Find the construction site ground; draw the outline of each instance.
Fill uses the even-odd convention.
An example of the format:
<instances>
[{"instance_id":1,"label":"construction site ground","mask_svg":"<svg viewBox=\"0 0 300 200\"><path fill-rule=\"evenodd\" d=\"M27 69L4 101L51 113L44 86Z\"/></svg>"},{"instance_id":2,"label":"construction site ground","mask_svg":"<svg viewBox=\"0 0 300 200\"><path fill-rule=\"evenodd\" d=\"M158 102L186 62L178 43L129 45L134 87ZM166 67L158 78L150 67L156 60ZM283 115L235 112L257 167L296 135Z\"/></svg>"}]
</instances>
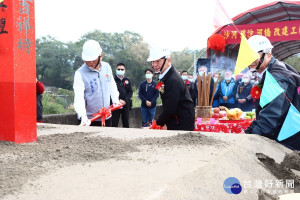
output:
<instances>
[{"instance_id":1,"label":"construction site ground","mask_svg":"<svg viewBox=\"0 0 300 200\"><path fill-rule=\"evenodd\" d=\"M203 200L238 199L242 200L265 199L274 199L283 194L300 192L300 172L297 165L300 161L299 152L295 152L269 139L256 135L193 132L123 128L97 127L83 127L68 125L38 124L37 130L38 138L36 142L21 144L10 142L0 141L0 200L7 200L52 200L81 199L96 200L102 199L109 200L121 199L132 200ZM243 190L238 194L229 194L224 189L224 181L230 177L234 177L239 180ZM293 180L294 184L292 188L286 188L286 180ZM275 186L282 180L282 188ZM265 184L273 181L273 186ZM257 182L263 182L259 188Z\"/></svg>"}]
</instances>

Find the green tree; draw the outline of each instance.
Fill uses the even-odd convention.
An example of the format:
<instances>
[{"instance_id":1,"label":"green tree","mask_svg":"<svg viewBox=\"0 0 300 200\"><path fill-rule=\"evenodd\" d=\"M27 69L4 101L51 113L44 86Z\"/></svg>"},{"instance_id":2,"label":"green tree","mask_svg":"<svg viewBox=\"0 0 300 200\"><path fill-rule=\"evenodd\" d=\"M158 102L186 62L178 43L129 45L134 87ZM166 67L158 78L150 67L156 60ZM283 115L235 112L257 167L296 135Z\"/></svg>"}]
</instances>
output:
<instances>
[{"instance_id":1,"label":"green tree","mask_svg":"<svg viewBox=\"0 0 300 200\"><path fill-rule=\"evenodd\" d=\"M151 67L151 65L147 60L149 54L148 45L140 40L139 42L133 43L129 45L128 49L121 50L116 52L112 63L113 71L118 63L123 62L126 66L126 76L130 78L132 80L132 84L136 87L138 88L140 83L141 82L145 80L144 72L147 68Z\"/></svg>"},{"instance_id":2,"label":"green tree","mask_svg":"<svg viewBox=\"0 0 300 200\"><path fill-rule=\"evenodd\" d=\"M76 47L73 48L77 50L77 55L80 55L81 48L85 41L92 39L98 41L100 44L104 54L103 61L108 62L111 66L114 73L117 64L121 62L125 64L127 70L126 74L132 81L136 88L143 79L144 75L144 70L151 65L146 61L149 54L148 46L149 45L143 42L143 37L136 33L128 31L126 31L123 33L105 33L98 30L85 34L81 37L79 41L74 44ZM80 66L84 62L76 62L76 65Z\"/></svg>"},{"instance_id":3,"label":"green tree","mask_svg":"<svg viewBox=\"0 0 300 200\"><path fill-rule=\"evenodd\" d=\"M188 70L193 64L194 59L192 54L188 52L188 49L184 49L183 51L179 52L173 52L171 56L172 60L172 64L176 67L176 69L181 71L186 70Z\"/></svg>"},{"instance_id":4,"label":"green tree","mask_svg":"<svg viewBox=\"0 0 300 200\"><path fill-rule=\"evenodd\" d=\"M36 62L38 78L46 85L49 85L68 89L72 89L72 82L73 66L75 54L74 55L75 51L69 49L73 46L71 43L67 44L61 42L50 36L46 36L36 40Z\"/></svg>"},{"instance_id":5,"label":"green tree","mask_svg":"<svg viewBox=\"0 0 300 200\"><path fill-rule=\"evenodd\" d=\"M91 39L95 40L99 42L104 53L110 55L114 55L115 52L121 50L127 49L130 45L138 41L143 40L142 36L136 33L128 31L126 31L123 33L108 33L102 32L98 30L94 30L96 31L90 32L82 36L76 44L77 45L81 47L84 43L86 41Z\"/></svg>"},{"instance_id":6,"label":"green tree","mask_svg":"<svg viewBox=\"0 0 300 200\"><path fill-rule=\"evenodd\" d=\"M300 72L300 54L296 54L292 56L291 56L284 60L284 62L285 62L290 65L296 69L296 71Z\"/></svg>"},{"instance_id":7,"label":"green tree","mask_svg":"<svg viewBox=\"0 0 300 200\"><path fill-rule=\"evenodd\" d=\"M183 51L179 52L174 52L171 54L172 62L176 69L181 71L185 70L192 74L192 73L194 69L194 52L196 56L196 58L200 57L204 57L202 56L205 55L206 49L202 49L201 51L193 51L186 48Z\"/></svg>"}]
</instances>

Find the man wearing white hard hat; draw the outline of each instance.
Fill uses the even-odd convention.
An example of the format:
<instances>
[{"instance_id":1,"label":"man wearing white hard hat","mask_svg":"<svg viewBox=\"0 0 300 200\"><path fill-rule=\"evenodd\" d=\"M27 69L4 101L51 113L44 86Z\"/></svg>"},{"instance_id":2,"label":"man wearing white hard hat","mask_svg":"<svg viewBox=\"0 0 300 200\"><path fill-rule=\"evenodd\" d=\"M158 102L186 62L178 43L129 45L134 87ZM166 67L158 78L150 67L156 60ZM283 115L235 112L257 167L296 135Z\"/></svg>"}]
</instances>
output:
<instances>
[{"instance_id":1,"label":"man wearing white hard hat","mask_svg":"<svg viewBox=\"0 0 300 200\"><path fill-rule=\"evenodd\" d=\"M256 120L252 122L251 126L245 130L246 133L253 134L257 134L265 136L271 139L276 140L286 117L291 103L300 111L300 97L296 88L300 86L300 76L295 69L287 64L276 59L272 55L272 49L273 47L270 41L266 37L259 35L255 35L249 38L248 42L251 48L260 54L260 58L253 62L249 67L251 72L256 72L259 79L260 85L263 89L267 69L284 91L273 100L262 108L257 103L256 110ZM290 148L296 150L300 150L300 131L298 133L282 141L281 143ZM296 123L300 123L300 119L294 122Z\"/></svg>"},{"instance_id":2,"label":"man wearing white hard hat","mask_svg":"<svg viewBox=\"0 0 300 200\"><path fill-rule=\"evenodd\" d=\"M165 49L154 47L150 49L150 54L147 60L151 62L154 72L159 75L159 81L156 87L160 85L159 89L162 101L163 110L156 121L157 125L163 126L166 125L168 130L194 130L195 113L194 108L193 102L189 92L186 87L182 79L171 63L171 52Z\"/></svg>"},{"instance_id":3,"label":"man wearing white hard hat","mask_svg":"<svg viewBox=\"0 0 300 200\"><path fill-rule=\"evenodd\" d=\"M74 78L74 82L73 86L75 95L74 98L74 107L77 113L78 119L81 126L101 126L101 118L91 123L89 119L93 117L93 114L97 113L99 109L104 107L108 108L110 105L110 98L115 105L120 103L118 98L119 94L115 81L113 77L112 70L109 64L102 61L103 53L102 55L102 50L98 42L94 40L88 40L83 44L82 58L85 62L75 73ZM107 119L105 124L110 127L111 121Z\"/></svg>"}]
</instances>

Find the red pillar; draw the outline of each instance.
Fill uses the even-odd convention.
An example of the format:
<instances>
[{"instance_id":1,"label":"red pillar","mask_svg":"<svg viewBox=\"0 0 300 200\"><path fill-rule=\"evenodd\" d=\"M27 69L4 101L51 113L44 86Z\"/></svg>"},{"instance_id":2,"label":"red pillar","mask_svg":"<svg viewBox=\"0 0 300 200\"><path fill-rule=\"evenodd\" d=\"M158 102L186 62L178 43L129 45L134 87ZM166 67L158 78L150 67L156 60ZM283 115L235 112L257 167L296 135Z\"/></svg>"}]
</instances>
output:
<instances>
[{"instance_id":1,"label":"red pillar","mask_svg":"<svg viewBox=\"0 0 300 200\"><path fill-rule=\"evenodd\" d=\"M0 140L11 141L18 143L32 142L37 140L36 119L36 61L35 38L34 4L34 0L0 0Z\"/></svg>"}]
</instances>

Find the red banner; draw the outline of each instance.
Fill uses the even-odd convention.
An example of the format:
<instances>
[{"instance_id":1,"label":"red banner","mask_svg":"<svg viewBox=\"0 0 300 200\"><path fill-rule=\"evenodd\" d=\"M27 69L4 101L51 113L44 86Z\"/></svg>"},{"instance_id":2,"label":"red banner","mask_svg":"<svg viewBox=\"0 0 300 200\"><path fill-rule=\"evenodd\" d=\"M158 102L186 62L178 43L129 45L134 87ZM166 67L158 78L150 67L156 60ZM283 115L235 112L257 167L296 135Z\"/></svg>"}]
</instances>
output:
<instances>
[{"instance_id":1,"label":"red banner","mask_svg":"<svg viewBox=\"0 0 300 200\"><path fill-rule=\"evenodd\" d=\"M247 39L253 35L262 35L267 37L271 42L278 41L284 41L299 40L300 38L300 20L294 20L292 21L275 22L269 23L250 24L246 25L236 25L236 27L232 26L228 26L224 28L221 30L221 34L225 37L225 40L226 44L233 44L240 43L241 39L240 33L244 34L245 35Z\"/></svg>"}]
</instances>

